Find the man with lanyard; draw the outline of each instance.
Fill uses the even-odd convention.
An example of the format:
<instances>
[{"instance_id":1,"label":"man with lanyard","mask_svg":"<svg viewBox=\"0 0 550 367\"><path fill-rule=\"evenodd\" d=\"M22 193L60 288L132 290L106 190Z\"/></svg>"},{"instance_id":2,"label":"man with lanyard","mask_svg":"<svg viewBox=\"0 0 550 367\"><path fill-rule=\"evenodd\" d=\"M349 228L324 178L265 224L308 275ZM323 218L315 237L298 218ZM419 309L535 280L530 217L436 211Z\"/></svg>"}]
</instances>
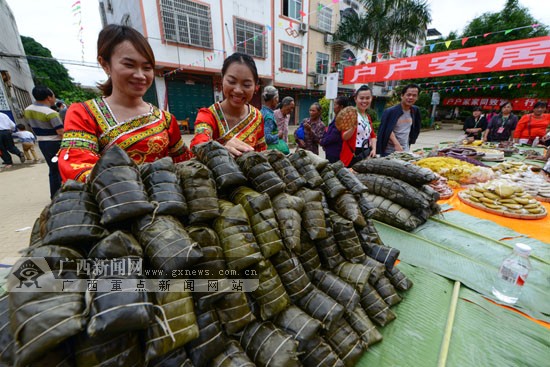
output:
<instances>
[{"instance_id":1,"label":"man with lanyard","mask_svg":"<svg viewBox=\"0 0 550 367\"><path fill-rule=\"evenodd\" d=\"M463 128L466 134L466 138L472 138L475 140L480 140L482 136L483 131L487 128L487 119L481 113L481 108L476 106L473 110L473 116L467 118L464 124Z\"/></svg>"},{"instance_id":2,"label":"man with lanyard","mask_svg":"<svg viewBox=\"0 0 550 367\"><path fill-rule=\"evenodd\" d=\"M49 167L50 198L54 198L53 197L61 185L61 177L58 168L57 159L57 154L60 149L62 137L64 132L63 125L58 113L49 107L56 103L56 99L54 94L49 88L42 86L37 86L31 91L36 101L25 109L24 116L37 138L40 149Z\"/></svg>"},{"instance_id":3,"label":"man with lanyard","mask_svg":"<svg viewBox=\"0 0 550 367\"><path fill-rule=\"evenodd\" d=\"M381 122L378 134L377 147L376 151L384 157L396 151L408 151L411 145L415 143L420 132L421 124L421 116L418 108L414 104L418 98L420 88L415 84L409 84L402 89L401 96L401 103L385 110L382 115Z\"/></svg>"}]
</instances>

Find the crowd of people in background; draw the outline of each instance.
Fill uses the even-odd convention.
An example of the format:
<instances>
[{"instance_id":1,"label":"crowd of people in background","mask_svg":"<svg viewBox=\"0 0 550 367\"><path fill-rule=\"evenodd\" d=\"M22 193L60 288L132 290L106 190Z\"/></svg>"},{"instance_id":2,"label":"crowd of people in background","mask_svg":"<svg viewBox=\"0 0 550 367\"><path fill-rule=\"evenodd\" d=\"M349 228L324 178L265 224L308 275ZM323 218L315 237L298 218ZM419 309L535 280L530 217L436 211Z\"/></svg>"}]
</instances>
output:
<instances>
[{"instance_id":1,"label":"crowd of people in background","mask_svg":"<svg viewBox=\"0 0 550 367\"><path fill-rule=\"evenodd\" d=\"M107 81L99 86L103 96L87 101L73 104L68 108L48 87L36 86L32 92L35 102L25 109L24 116L30 131L23 124L17 125L5 114L0 113L0 152L6 169L13 163L10 153L18 156L22 162L39 159L35 149L36 141L49 168L50 196L53 197L63 182L69 179L85 181L97 161L105 151L115 144L123 148L134 161L139 164L169 156L176 162L191 159L192 153L183 141L176 117L145 101L143 97L153 82L155 62L154 54L147 40L133 28L120 25L109 25L100 32L98 39L98 61L108 77ZM360 160L410 150L420 134L422 117L416 104L421 90L417 84L408 84L400 90L400 103L383 110L378 131L374 127L371 106L373 99L372 90L366 85L359 87L350 99L341 95L334 100L332 122L322 121L322 106L316 102L309 106L309 116L303 119L293 133L295 147L319 154L321 146L329 162L342 161L348 168ZM260 92L260 82L254 59L247 54L235 53L225 59L221 71L223 100L198 111L190 147L213 140L223 144L232 156L237 157L247 152L276 149L285 154L290 154L289 128L290 118L295 107L295 100L288 96L280 99L279 92L274 86L265 86ZM529 144L537 142L550 146L550 114L545 114L546 102L537 102L532 112L519 118L512 111L511 102L500 105L500 111L492 111L485 115L480 108L474 108L472 114L464 123L465 138L493 142L510 141ZM356 124L339 129L336 118L345 109L356 116ZM261 94L263 104L260 110L250 104L256 92ZM23 152L14 145L13 137L17 137L22 144Z\"/></svg>"}]
</instances>

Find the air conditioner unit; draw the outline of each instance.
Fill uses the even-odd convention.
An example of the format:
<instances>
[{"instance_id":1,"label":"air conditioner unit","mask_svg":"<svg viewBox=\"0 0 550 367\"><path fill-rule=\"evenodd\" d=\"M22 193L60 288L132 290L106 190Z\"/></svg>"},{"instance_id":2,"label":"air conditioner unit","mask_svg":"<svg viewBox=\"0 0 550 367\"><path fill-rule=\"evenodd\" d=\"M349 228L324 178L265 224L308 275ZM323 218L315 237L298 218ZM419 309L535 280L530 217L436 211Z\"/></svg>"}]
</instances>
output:
<instances>
[{"instance_id":1,"label":"air conditioner unit","mask_svg":"<svg viewBox=\"0 0 550 367\"><path fill-rule=\"evenodd\" d=\"M304 23L300 23L299 26L299 32L302 33L307 33L308 29L308 24Z\"/></svg>"},{"instance_id":2,"label":"air conditioner unit","mask_svg":"<svg viewBox=\"0 0 550 367\"><path fill-rule=\"evenodd\" d=\"M329 33L325 34L325 44L329 44L333 43L333 40L334 38L332 34L327 34Z\"/></svg>"},{"instance_id":3,"label":"air conditioner unit","mask_svg":"<svg viewBox=\"0 0 550 367\"><path fill-rule=\"evenodd\" d=\"M316 74L314 78L314 85L323 85L326 83L327 75L323 74Z\"/></svg>"}]
</instances>

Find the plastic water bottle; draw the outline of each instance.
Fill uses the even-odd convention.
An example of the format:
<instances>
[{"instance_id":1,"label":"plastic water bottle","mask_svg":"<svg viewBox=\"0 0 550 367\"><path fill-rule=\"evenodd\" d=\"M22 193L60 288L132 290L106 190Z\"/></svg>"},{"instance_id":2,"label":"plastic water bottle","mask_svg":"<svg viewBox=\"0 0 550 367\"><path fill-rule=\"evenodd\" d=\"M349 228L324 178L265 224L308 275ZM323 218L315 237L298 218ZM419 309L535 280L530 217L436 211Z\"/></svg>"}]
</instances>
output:
<instances>
[{"instance_id":1,"label":"plastic water bottle","mask_svg":"<svg viewBox=\"0 0 550 367\"><path fill-rule=\"evenodd\" d=\"M533 140L532 147L536 147L539 143L540 140L538 136Z\"/></svg>"},{"instance_id":2,"label":"plastic water bottle","mask_svg":"<svg viewBox=\"0 0 550 367\"><path fill-rule=\"evenodd\" d=\"M494 296L501 301L510 304L515 304L520 296L524 285L531 267L529 256L532 250L530 246L522 243L516 243L512 254L504 259L500 267L494 284L492 290Z\"/></svg>"}]
</instances>

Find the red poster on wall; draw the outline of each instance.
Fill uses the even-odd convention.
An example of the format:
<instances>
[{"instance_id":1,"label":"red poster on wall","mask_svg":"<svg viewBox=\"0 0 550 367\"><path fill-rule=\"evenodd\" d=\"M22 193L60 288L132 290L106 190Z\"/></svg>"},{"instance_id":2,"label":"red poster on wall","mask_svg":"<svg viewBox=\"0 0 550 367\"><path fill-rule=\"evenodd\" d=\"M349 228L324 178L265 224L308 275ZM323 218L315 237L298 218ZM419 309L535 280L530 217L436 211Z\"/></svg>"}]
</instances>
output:
<instances>
[{"instance_id":1,"label":"red poster on wall","mask_svg":"<svg viewBox=\"0 0 550 367\"><path fill-rule=\"evenodd\" d=\"M542 101L548 103L550 101L546 99L520 98L509 100L505 98L495 97L481 97L475 96L473 97L455 97L445 98L443 101L443 105L448 106L467 106L474 107L476 106L488 109L494 108L499 109L500 105L505 102L511 102L513 110L519 111L520 110L525 110L529 111L533 109L535 102Z\"/></svg>"},{"instance_id":2,"label":"red poster on wall","mask_svg":"<svg viewBox=\"0 0 550 367\"><path fill-rule=\"evenodd\" d=\"M550 67L550 36L540 37L508 42L468 48L387 61L348 67L344 69L344 84L352 84L421 78L447 76L477 73L483 73L522 69Z\"/></svg>"}]
</instances>

